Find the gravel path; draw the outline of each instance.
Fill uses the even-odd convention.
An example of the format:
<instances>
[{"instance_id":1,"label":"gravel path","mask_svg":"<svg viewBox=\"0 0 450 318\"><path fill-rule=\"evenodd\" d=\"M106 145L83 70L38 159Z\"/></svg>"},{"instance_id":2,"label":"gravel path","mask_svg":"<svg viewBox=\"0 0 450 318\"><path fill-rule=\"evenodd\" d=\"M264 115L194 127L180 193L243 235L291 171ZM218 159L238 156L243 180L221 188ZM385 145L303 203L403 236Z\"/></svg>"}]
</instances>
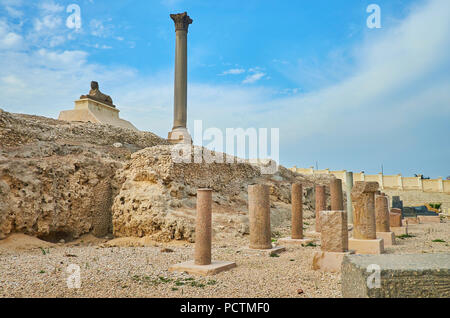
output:
<instances>
[{"instance_id":1,"label":"gravel path","mask_svg":"<svg viewBox=\"0 0 450 318\"><path fill-rule=\"evenodd\" d=\"M290 247L278 257L272 257L246 252L242 249L248 244L248 237L232 237L219 234L214 240L213 257L216 260L236 261L238 267L230 271L206 278L184 274L168 273L169 265L192 259L194 245L185 243L160 244L146 241L143 247L129 247L131 240L114 240L104 244L105 240L53 245L21 251L0 246L0 297L202 297L324 297L341 297L340 275L311 271L312 254L320 246L298 248ZM399 246L387 248L387 253L435 253L450 252L450 222L439 224L423 224L409 226L413 237L398 240ZM81 289L68 289L67 280L70 273L65 272L71 263L80 266ZM289 229L276 229L282 235L288 234ZM431 242L439 239L446 242ZM299 294L297 289L302 289L303 293ZM108 245L126 245L110 247Z\"/></svg>"}]
</instances>

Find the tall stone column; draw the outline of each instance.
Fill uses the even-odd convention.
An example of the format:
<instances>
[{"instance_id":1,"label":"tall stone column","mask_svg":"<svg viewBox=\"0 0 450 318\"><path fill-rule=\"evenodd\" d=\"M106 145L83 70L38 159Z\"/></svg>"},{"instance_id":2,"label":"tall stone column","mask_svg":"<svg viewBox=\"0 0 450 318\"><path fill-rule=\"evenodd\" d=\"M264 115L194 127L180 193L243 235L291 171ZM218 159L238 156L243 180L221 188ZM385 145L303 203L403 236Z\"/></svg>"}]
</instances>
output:
<instances>
[{"instance_id":1,"label":"tall stone column","mask_svg":"<svg viewBox=\"0 0 450 318\"><path fill-rule=\"evenodd\" d=\"M384 252L384 243L383 239L377 239L376 230L375 201L375 194L379 187L378 182L361 182L357 181L352 191L353 211L353 237L349 241L349 248L360 254L379 254Z\"/></svg>"},{"instance_id":2,"label":"tall stone column","mask_svg":"<svg viewBox=\"0 0 450 318\"><path fill-rule=\"evenodd\" d=\"M236 263L227 261L212 261L211 257L212 241L212 190L208 189L199 189L197 192L197 210L195 234L194 260L173 265L169 267L169 272L186 272L190 274L202 275L206 276L210 275L214 275L220 272L236 267Z\"/></svg>"},{"instance_id":3,"label":"tall stone column","mask_svg":"<svg viewBox=\"0 0 450 318\"><path fill-rule=\"evenodd\" d=\"M352 203L351 194L353 187L353 172L346 172L346 189L347 209L347 219L349 224L353 224L353 212Z\"/></svg>"},{"instance_id":4,"label":"tall stone column","mask_svg":"<svg viewBox=\"0 0 450 318\"><path fill-rule=\"evenodd\" d=\"M169 134L169 141L173 143L191 143L191 138L187 130L187 37L189 25L194 21L185 12L178 14L171 14L170 16L175 23L176 35L175 69L174 92L174 125L172 130Z\"/></svg>"},{"instance_id":5,"label":"tall stone column","mask_svg":"<svg viewBox=\"0 0 450 318\"><path fill-rule=\"evenodd\" d=\"M320 211L324 211L327 210L326 207L326 199L325 186L317 185L316 184L315 191L315 202L316 222L316 232L321 232L320 217Z\"/></svg>"},{"instance_id":6,"label":"tall stone column","mask_svg":"<svg viewBox=\"0 0 450 318\"><path fill-rule=\"evenodd\" d=\"M271 236L270 213L270 206L269 187L266 185L259 184L257 185L249 185L248 190L249 218L250 224L250 249L272 249Z\"/></svg>"},{"instance_id":7,"label":"tall stone column","mask_svg":"<svg viewBox=\"0 0 450 318\"><path fill-rule=\"evenodd\" d=\"M280 243L294 245L299 245L303 246L314 241L314 239L306 238L304 237L303 228L303 186L299 183L293 183L291 191L291 207L292 211L291 226L292 228L291 233L291 237L286 238L282 238L278 240Z\"/></svg>"},{"instance_id":8,"label":"tall stone column","mask_svg":"<svg viewBox=\"0 0 450 318\"><path fill-rule=\"evenodd\" d=\"M211 208L212 204L212 189L199 189L197 192L197 214L196 218L195 239L195 247L194 260L196 265L211 265L211 242L212 234L211 230L212 224Z\"/></svg>"},{"instance_id":9,"label":"tall stone column","mask_svg":"<svg viewBox=\"0 0 450 318\"><path fill-rule=\"evenodd\" d=\"M302 196L303 198L303 193L302 184L296 183L292 185L291 206L292 204L292 228L291 239L303 239L303 201Z\"/></svg>"},{"instance_id":10,"label":"tall stone column","mask_svg":"<svg viewBox=\"0 0 450 318\"><path fill-rule=\"evenodd\" d=\"M334 211L344 211L343 202L343 201L342 180L338 179L335 179L330 182L330 186L331 206L331 210Z\"/></svg>"}]
</instances>

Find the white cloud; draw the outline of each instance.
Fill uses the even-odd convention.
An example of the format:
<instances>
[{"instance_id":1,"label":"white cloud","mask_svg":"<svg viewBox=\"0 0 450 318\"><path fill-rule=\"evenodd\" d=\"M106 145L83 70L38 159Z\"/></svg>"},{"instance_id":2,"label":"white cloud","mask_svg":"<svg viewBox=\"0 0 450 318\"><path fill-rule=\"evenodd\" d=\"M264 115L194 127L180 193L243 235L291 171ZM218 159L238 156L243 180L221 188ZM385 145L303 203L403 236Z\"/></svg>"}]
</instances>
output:
<instances>
[{"instance_id":1,"label":"white cloud","mask_svg":"<svg viewBox=\"0 0 450 318\"><path fill-rule=\"evenodd\" d=\"M19 49L22 47L23 43L23 39L21 35L12 31L10 26L3 20L0 20L0 49Z\"/></svg>"},{"instance_id":2,"label":"white cloud","mask_svg":"<svg viewBox=\"0 0 450 318\"><path fill-rule=\"evenodd\" d=\"M61 5L52 1L46 1L39 4L39 8L45 13L47 13L54 14L63 12L65 8Z\"/></svg>"},{"instance_id":3,"label":"white cloud","mask_svg":"<svg viewBox=\"0 0 450 318\"><path fill-rule=\"evenodd\" d=\"M226 71L225 71L219 75L236 75L240 74L245 73L245 69L241 69L235 68L237 69L230 69Z\"/></svg>"},{"instance_id":4,"label":"white cloud","mask_svg":"<svg viewBox=\"0 0 450 318\"><path fill-rule=\"evenodd\" d=\"M242 82L244 84L251 84L256 82L263 78L266 74L261 72L258 72L247 76Z\"/></svg>"}]
</instances>

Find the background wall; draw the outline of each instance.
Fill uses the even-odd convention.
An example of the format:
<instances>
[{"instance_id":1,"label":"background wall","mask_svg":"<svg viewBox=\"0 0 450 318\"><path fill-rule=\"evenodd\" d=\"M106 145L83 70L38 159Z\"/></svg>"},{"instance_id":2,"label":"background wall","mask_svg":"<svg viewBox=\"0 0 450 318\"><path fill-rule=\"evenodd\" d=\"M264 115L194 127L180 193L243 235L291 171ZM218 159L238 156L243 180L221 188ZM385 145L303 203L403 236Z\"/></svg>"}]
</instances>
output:
<instances>
[{"instance_id":1,"label":"background wall","mask_svg":"<svg viewBox=\"0 0 450 318\"><path fill-rule=\"evenodd\" d=\"M380 189L389 196L399 196L403 200L404 206L416 206L423 205L427 203L442 203L443 212L450 214L450 180L443 180L443 178L433 179L427 180L420 177L402 177L402 175L382 175L381 173L376 175L370 175L362 173L353 173L353 182L360 181L377 181L380 185ZM347 184L347 170L331 171L329 169L319 170L312 168L301 168L293 167L291 170L301 174L309 175L320 174L328 174L333 175L337 178L342 180L344 186Z\"/></svg>"}]
</instances>

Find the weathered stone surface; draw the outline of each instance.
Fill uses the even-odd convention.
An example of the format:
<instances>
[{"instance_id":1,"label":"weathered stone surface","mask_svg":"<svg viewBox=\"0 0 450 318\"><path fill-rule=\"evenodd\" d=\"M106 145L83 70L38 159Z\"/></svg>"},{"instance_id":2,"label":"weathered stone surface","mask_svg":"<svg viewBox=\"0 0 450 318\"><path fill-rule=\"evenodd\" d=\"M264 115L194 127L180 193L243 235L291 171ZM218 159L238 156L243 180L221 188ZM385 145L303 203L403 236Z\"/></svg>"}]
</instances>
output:
<instances>
[{"instance_id":1,"label":"weathered stone surface","mask_svg":"<svg viewBox=\"0 0 450 318\"><path fill-rule=\"evenodd\" d=\"M402 225L402 217L400 213L394 213L392 212L388 215L390 215L390 226L393 227L401 227Z\"/></svg>"},{"instance_id":2,"label":"weathered stone surface","mask_svg":"<svg viewBox=\"0 0 450 318\"><path fill-rule=\"evenodd\" d=\"M117 169L121 167L135 150L167 142L151 133L135 132L110 126L103 126L87 123L69 123L42 117L1 112L0 117L0 240L12 233L25 233L45 240L57 242L63 238L66 242L85 233L92 233L100 237L111 231L111 207L117 188L114 178ZM113 145L119 141L124 147L117 149Z\"/></svg>"},{"instance_id":3,"label":"weathered stone surface","mask_svg":"<svg viewBox=\"0 0 450 318\"><path fill-rule=\"evenodd\" d=\"M326 205L326 197L325 186L321 185L317 185L315 188L315 201L316 221L316 232L321 232L320 213L322 211L323 211L327 210Z\"/></svg>"},{"instance_id":4,"label":"weathered stone surface","mask_svg":"<svg viewBox=\"0 0 450 318\"><path fill-rule=\"evenodd\" d=\"M342 180L340 179L335 179L330 182L330 186L331 206L331 210L336 211L342 211L344 210L342 185Z\"/></svg>"},{"instance_id":5,"label":"weathered stone surface","mask_svg":"<svg viewBox=\"0 0 450 318\"><path fill-rule=\"evenodd\" d=\"M322 251L339 252L348 252L348 233L347 214L343 211L320 211L321 229L321 247Z\"/></svg>"},{"instance_id":6,"label":"weathered stone surface","mask_svg":"<svg viewBox=\"0 0 450 318\"><path fill-rule=\"evenodd\" d=\"M268 249L272 248L271 237L270 212L270 204L269 189L268 185L259 184L255 185L249 185L248 190L248 197L250 224L250 248L255 249Z\"/></svg>"},{"instance_id":7,"label":"weathered stone surface","mask_svg":"<svg viewBox=\"0 0 450 318\"><path fill-rule=\"evenodd\" d=\"M388 198L385 196L380 195L382 196L376 196L375 201L376 223L376 231L379 232L390 232L390 224L389 207Z\"/></svg>"},{"instance_id":8,"label":"weathered stone surface","mask_svg":"<svg viewBox=\"0 0 450 318\"><path fill-rule=\"evenodd\" d=\"M195 244L194 260L196 265L207 265L211 264L212 233L212 191L209 189L199 189L197 192L197 214L196 218L195 239L196 237Z\"/></svg>"},{"instance_id":9,"label":"weathered stone surface","mask_svg":"<svg viewBox=\"0 0 450 318\"><path fill-rule=\"evenodd\" d=\"M386 254L384 255L351 255L345 257L342 266L342 289L343 297L348 298L362 297L367 298L450 298L450 254L410 254L400 255ZM367 272L368 266L373 264L378 265L381 270L380 288L369 288L367 282L370 275L373 275L373 271Z\"/></svg>"},{"instance_id":10,"label":"weathered stone surface","mask_svg":"<svg viewBox=\"0 0 450 318\"><path fill-rule=\"evenodd\" d=\"M297 183L292 185L292 197L291 201L292 209L292 230L291 239L303 239L303 189L301 184Z\"/></svg>"},{"instance_id":11,"label":"weathered stone surface","mask_svg":"<svg viewBox=\"0 0 450 318\"><path fill-rule=\"evenodd\" d=\"M377 182L362 182L358 181L353 188L352 193L353 215L353 222L354 226L353 231L353 238L358 239L376 239L376 231L375 208L375 192L377 191L379 186Z\"/></svg>"}]
</instances>

